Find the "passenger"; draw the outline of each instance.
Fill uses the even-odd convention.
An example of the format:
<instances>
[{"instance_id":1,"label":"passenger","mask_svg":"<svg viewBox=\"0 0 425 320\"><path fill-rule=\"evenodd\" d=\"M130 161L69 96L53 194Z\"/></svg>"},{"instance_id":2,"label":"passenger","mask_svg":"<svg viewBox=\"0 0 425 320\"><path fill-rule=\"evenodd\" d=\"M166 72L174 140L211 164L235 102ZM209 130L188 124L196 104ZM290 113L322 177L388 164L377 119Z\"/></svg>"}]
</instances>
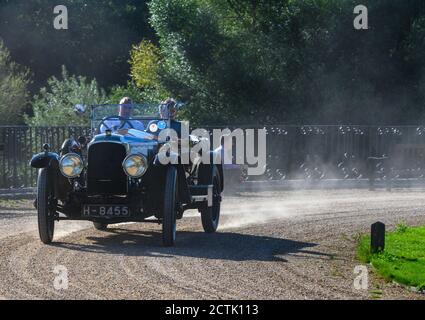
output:
<instances>
[{"instance_id":1,"label":"passenger","mask_svg":"<svg viewBox=\"0 0 425 320\"><path fill-rule=\"evenodd\" d=\"M179 139L181 136L181 122L175 120L177 113L178 109L177 108L177 103L174 99L170 98L168 98L168 99L162 102L161 103L159 107L159 111L162 119L170 119L170 128L174 130L175 130L178 135Z\"/></svg>"}]
</instances>

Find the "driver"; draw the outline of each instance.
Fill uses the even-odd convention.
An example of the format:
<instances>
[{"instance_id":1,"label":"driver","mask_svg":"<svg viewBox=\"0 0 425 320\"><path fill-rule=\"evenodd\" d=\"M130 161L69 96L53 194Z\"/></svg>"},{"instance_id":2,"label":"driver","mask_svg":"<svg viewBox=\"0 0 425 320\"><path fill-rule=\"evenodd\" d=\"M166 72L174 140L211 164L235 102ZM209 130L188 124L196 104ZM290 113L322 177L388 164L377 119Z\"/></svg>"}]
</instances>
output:
<instances>
[{"instance_id":1,"label":"driver","mask_svg":"<svg viewBox=\"0 0 425 320\"><path fill-rule=\"evenodd\" d=\"M105 121L102 125L100 129L100 133L105 133L109 127L113 132L121 130L135 129L137 130L144 131L144 127L143 123L137 120L132 120L131 118L132 112L134 107L133 102L130 97L125 97L120 100L119 106L119 116L127 120L124 124L120 119L113 119ZM129 122L131 125L130 127Z\"/></svg>"}]
</instances>

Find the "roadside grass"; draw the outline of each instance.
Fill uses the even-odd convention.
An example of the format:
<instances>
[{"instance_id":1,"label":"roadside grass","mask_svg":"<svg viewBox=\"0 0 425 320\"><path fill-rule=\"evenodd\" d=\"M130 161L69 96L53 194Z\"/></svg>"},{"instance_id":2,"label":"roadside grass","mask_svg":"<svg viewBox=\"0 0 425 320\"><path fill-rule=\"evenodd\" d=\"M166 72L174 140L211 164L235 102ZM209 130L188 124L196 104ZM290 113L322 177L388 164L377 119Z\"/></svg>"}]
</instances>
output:
<instances>
[{"instance_id":1,"label":"roadside grass","mask_svg":"<svg viewBox=\"0 0 425 320\"><path fill-rule=\"evenodd\" d=\"M399 283L417 288L419 290L425 290L425 226L417 227L409 227L404 224L400 224L393 232L386 232L386 241L384 253L370 254L370 235L364 235L360 237L357 249L357 258L364 263L371 263L378 273L387 280L393 280Z\"/></svg>"},{"instance_id":2,"label":"roadside grass","mask_svg":"<svg viewBox=\"0 0 425 320\"><path fill-rule=\"evenodd\" d=\"M4 199L0 199L0 206L5 207L9 207L16 206L18 202L15 200Z\"/></svg>"},{"instance_id":3,"label":"roadside grass","mask_svg":"<svg viewBox=\"0 0 425 320\"><path fill-rule=\"evenodd\" d=\"M0 199L0 208L18 209L23 208L32 208L32 201L28 200L23 200L5 199Z\"/></svg>"}]
</instances>

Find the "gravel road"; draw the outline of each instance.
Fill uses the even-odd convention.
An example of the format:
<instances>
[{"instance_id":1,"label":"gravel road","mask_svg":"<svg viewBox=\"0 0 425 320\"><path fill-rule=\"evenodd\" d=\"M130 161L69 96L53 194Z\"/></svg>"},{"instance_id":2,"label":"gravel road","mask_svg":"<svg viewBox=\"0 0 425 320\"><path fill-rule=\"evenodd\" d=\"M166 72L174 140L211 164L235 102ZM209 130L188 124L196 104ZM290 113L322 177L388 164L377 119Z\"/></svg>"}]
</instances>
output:
<instances>
[{"instance_id":1,"label":"gravel road","mask_svg":"<svg viewBox=\"0 0 425 320\"><path fill-rule=\"evenodd\" d=\"M35 212L29 200L13 201L0 201L0 299L235 299L425 299L425 295L413 292L393 283L387 283L375 275L369 265L369 290L357 290L353 287L355 266L361 264L355 260L355 246L359 234L369 231L371 223L379 220L387 224L389 230L401 222L416 225L425 224L425 189L398 189L390 193L385 191L352 190L255 192L225 197L222 210L221 228L217 234L209 235L203 233L200 218L196 212L189 212L188 216L178 222L177 246L173 248L162 248L161 243L161 226L149 224L124 224L111 226L107 232L96 231L89 222L59 222L54 245L47 246L40 243L37 236ZM55 269L65 267L68 273L68 289L55 290Z\"/></svg>"}]
</instances>

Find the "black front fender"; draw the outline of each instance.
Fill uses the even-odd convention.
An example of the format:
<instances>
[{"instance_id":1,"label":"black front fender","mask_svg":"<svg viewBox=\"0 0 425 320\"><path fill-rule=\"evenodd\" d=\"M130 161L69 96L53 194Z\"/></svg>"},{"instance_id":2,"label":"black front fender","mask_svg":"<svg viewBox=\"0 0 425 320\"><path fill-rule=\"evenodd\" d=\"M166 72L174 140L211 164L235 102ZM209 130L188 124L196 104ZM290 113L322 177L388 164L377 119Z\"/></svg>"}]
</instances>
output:
<instances>
[{"instance_id":1,"label":"black front fender","mask_svg":"<svg viewBox=\"0 0 425 320\"><path fill-rule=\"evenodd\" d=\"M58 163L60 158L58 154L50 152L44 152L39 154L33 156L33 157L30 162L31 167L38 169L51 167L50 166L52 165L52 161Z\"/></svg>"}]
</instances>

